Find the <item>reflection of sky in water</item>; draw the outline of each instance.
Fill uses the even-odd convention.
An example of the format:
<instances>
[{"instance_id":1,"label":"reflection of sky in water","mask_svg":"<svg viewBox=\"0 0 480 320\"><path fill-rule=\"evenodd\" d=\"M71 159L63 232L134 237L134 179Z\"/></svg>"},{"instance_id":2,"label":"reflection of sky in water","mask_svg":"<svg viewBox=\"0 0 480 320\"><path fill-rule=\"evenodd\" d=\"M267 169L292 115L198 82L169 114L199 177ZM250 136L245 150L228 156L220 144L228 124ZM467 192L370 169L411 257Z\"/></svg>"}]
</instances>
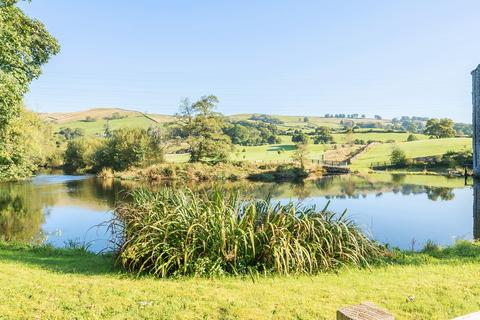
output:
<instances>
[{"instance_id":1,"label":"reflection of sky in water","mask_svg":"<svg viewBox=\"0 0 480 320\"><path fill-rule=\"evenodd\" d=\"M348 215L377 240L406 249L411 247L412 239L416 239L415 249L420 249L428 239L447 246L456 238L472 239L473 220L472 215L473 191L471 187L462 188L462 181L452 181L456 183L456 189L425 187L418 184L405 184L393 179L385 182L363 180L357 177L335 177L312 183L306 183L304 187L286 184L279 185L269 184L248 184L255 189L247 192L258 197L265 197L267 192L272 192L275 200L287 201L302 198L302 202L307 205L315 204L321 210L330 199L331 203L329 209L336 212L342 212L348 208ZM109 220L112 216L108 209L113 206L115 195L124 190L117 184L107 184L92 177L55 175L49 176L37 176L30 182L4 185L0 184L0 192L3 192L3 199L10 207L12 203L20 203L31 215L23 219L15 220L15 223L25 223L42 214L44 219L36 219L37 225L29 225L31 232L23 232L27 235L40 231L47 236L47 242L57 246L64 246L69 240L88 244L91 250L100 251L108 246L108 234L105 226L98 228L96 226ZM435 185L451 184L452 180L443 180L435 178ZM344 192L348 192L351 196L339 196Z\"/></svg>"},{"instance_id":2,"label":"reflection of sky in water","mask_svg":"<svg viewBox=\"0 0 480 320\"><path fill-rule=\"evenodd\" d=\"M78 181L86 179L90 177L92 177L87 175L82 176L78 176L58 175L40 175L35 177L31 180L34 185L56 184L69 182L72 181Z\"/></svg>"},{"instance_id":3,"label":"reflection of sky in water","mask_svg":"<svg viewBox=\"0 0 480 320\"><path fill-rule=\"evenodd\" d=\"M105 222L111 218L111 212L93 210L76 206L55 206L47 209L48 213L45 223L42 227L43 232L46 236L47 243L57 246L64 246L70 240L81 244L85 244L93 251L97 252L109 247L109 234Z\"/></svg>"},{"instance_id":4,"label":"reflection of sky in water","mask_svg":"<svg viewBox=\"0 0 480 320\"><path fill-rule=\"evenodd\" d=\"M449 201L438 200L434 201L428 199L425 193L419 194L403 195L399 193L388 192L377 198L374 193L355 199L331 199L329 209L335 212L343 212L346 208L349 216L360 226L379 241L403 248L411 248L412 239L415 239L415 249L420 249L429 240L439 244L446 245L450 244L456 239L472 239L473 218L472 205L473 200L471 188L454 189L454 199ZM323 197L305 199L304 204L314 204L319 208L323 208L328 200Z\"/></svg>"}]
</instances>

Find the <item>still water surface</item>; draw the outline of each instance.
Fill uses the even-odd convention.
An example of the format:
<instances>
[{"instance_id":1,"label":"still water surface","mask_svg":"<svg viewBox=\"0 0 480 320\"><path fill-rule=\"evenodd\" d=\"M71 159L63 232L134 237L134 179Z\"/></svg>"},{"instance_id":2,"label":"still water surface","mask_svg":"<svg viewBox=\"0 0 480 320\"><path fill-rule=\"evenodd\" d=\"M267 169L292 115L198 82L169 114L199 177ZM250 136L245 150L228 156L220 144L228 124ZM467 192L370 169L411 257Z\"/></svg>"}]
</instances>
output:
<instances>
[{"instance_id":1,"label":"still water surface","mask_svg":"<svg viewBox=\"0 0 480 320\"><path fill-rule=\"evenodd\" d=\"M409 176L378 174L363 177L353 176L328 177L314 182L307 182L301 185L287 183L279 184L242 182L222 185L228 189L237 189L246 194L261 198L270 194L275 201L300 201L307 205L315 205L321 209L330 201L329 210L340 212L348 209L348 215L370 235L379 241L405 249L409 248L420 249L428 239L443 245L449 245L457 239L472 239L477 232L474 226L479 224L477 217L474 213L474 188L465 184L463 179L432 176ZM103 180L90 176L40 175L26 182L0 184L0 238L8 240L44 242L61 247L70 242L85 243L95 252L108 248L110 236L105 222L112 217L111 211L126 192L138 186ZM210 188L210 184L197 187Z\"/></svg>"}]
</instances>

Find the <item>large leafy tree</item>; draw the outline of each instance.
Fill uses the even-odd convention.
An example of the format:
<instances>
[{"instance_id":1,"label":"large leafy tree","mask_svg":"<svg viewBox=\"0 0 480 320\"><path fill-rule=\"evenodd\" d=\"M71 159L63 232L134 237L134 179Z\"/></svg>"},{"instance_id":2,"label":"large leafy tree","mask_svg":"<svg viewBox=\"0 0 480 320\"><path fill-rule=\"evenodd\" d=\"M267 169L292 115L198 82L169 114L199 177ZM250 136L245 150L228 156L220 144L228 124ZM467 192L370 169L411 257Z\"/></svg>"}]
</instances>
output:
<instances>
[{"instance_id":1,"label":"large leafy tree","mask_svg":"<svg viewBox=\"0 0 480 320\"><path fill-rule=\"evenodd\" d=\"M454 129L454 122L450 119L446 118L442 119L437 119L433 118L428 120L425 128L424 133L434 138L443 138L454 137L456 133Z\"/></svg>"},{"instance_id":2,"label":"large leafy tree","mask_svg":"<svg viewBox=\"0 0 480 320\"><path fill-rule=\"evenodd\" d=\"M48 61L51 56L59 52L59 44L48 32L44 25L39 21L28 17L16 6L17 0L0 0L0 179L13 179L29 175L33 166L29 153L29 149L22 144L25 140L24 132L17 127L23 125L22 116L29 116L23 109L22 99L30 83L41 74L41 66Z\"/></svg>"},{"instance_id":3,"label":"large leafy tree","mask_svg":"<svg viewBox=\"0 0 480 320\"><path fill-rule=\"evenodd\" d=\"M214 162L218 162L226 160L231 149L231 141L230 137L224 134L223 130L225 126L225 122L222 115L214 111L218 102L218 98L213 95L208 96L204 96L199 100L191 105L188 100L184 101L180 108L180 113L178 119L178 123L180 127L180 134L185 140L189 147L190 159L191 162L207 161Z\"/></svg>"}]
</instances>

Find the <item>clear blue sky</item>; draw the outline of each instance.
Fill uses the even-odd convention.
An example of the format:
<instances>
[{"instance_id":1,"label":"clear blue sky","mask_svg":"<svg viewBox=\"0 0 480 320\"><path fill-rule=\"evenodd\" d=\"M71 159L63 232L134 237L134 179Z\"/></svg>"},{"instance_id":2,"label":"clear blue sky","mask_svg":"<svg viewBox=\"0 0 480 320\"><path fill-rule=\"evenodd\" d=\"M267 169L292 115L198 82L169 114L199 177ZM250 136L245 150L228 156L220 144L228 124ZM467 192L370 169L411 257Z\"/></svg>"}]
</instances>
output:
<instances>
[{"instance_id":1,"label":"clear blue sky","mask_svg":"<svg viewBox=\"0 0 480 320\"><path fill-rule=\"evenodd\" d=\"M146 0L133 1L103 0L35 0L20 5L30 16L40 19L60 42L62 50L44 69L44 75L33 83L25 101L31 109L44 112L80 110L100 106L115 106L157 113L174 113L182 97L194 99L205 94L216 94L220 100L219 111L226 114L255 112L260 113L303 115L322 115L326 113L352 113L379 114L387 117L410 115L453 118L458 121L471 121L471 94L470 71L480 63L480 1L476 0L320 1L283 0L241 1L178 0L172 1Z\"/></svg>"}]
</instances>

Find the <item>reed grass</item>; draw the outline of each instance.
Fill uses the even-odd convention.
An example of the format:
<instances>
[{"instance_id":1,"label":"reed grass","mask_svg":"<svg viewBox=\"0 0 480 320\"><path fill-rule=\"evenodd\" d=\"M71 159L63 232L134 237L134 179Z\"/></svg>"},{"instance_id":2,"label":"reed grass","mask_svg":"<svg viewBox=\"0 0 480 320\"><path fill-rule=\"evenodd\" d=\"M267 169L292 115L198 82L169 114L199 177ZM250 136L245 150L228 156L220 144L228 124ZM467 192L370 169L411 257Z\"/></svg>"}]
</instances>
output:
<instances>
[{"instance_id":1,"label":"reed grass","mask_svg":"<svg viewBox=\"0 0 480 320\"><path fill-rule=\"evenodd\" d=\"M111 226L118 241L118 260L126 270L138 273L149 273L161 277L187 275L192 276L232 275L257 273L296 274L312 274L334 269L343 265L366 266L369 260L383 254L383 250L360 231L354 223L343 214L331 213L326 206L323 210L292 204L273 203L271 199L259 200L242 200L237 193L226 193L219 190L197 193L187 189L180 191L169 187L157 192L146 190L136 190L131 193L131 200L124 203L117 208Z\"/></svg>"}]
</instances>

